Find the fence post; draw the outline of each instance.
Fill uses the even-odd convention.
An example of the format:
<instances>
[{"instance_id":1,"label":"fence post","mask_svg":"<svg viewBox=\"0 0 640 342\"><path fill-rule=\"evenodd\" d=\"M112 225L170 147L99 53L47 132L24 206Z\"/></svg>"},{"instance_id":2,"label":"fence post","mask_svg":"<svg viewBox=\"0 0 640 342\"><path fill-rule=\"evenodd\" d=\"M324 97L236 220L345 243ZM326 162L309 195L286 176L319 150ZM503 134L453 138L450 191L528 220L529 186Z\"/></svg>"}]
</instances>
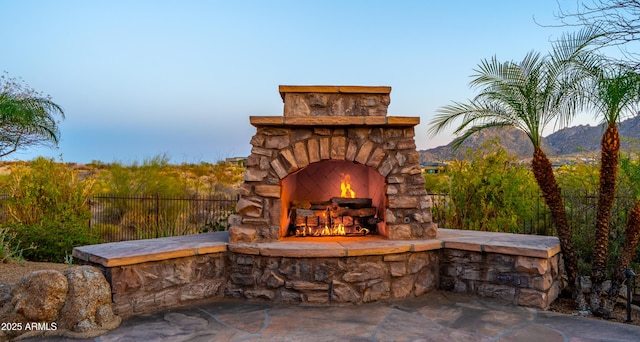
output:
<instances>
[{"instance_id":1,"label":"fence post","mask_svg":"<svg viewBox=\"0 0 640 342\"><path fill-rule=\"evenodd\" d=\"M159 204L159 193L156 193L155 196L155 224L156 238L160 237L159 236L159 229L160 231L159 220L160 211Z\"/></svg>"}]
</instances>

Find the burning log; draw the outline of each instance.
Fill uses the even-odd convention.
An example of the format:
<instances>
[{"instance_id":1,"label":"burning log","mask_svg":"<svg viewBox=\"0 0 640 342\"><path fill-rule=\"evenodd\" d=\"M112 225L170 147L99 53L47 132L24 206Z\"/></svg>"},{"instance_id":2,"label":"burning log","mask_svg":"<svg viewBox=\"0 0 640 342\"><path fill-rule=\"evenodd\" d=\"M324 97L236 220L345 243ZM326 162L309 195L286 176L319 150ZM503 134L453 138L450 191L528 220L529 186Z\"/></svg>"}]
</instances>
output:
<instances>
[{"instance_id":1,"label":"burning log","mask_svg":"<svg viewBox=\"0 0 640 342\"><path fill-rule=\"evenodd\" d=\"M372 199L368 198L345 198L335 197L331 198L330 202L335 205L336 204L342 207L347 207L352 209L367 208L372 207Z\"/></svg>"},{"instance_id":2,"label":"burning log","mask_svg":"<svg viewBox=\"0 0 640 342\"><path fill-rule=\"evenodd\" d=\"M375 216L377 211L377 209L372 207L370 208L353 209L347 208L339 208L335 210L331 210L332 217L333 216L345 216L360 217L364 217Z\"/></svg>"},{"instance_id":3,"label":"burning log","mask_svg":"<svg viewBox=\"0 0 640 342\"><path fill-rule=\"evenodd\" d=\"M329 201L292 201L290 204L290 214L293 223L289 228L290 235L301 236L333 236L356 235L366 235L375 231L378 221L376 208L371 206L373 200L364 198L333 198Z\"/></svg>"}]
</instances>

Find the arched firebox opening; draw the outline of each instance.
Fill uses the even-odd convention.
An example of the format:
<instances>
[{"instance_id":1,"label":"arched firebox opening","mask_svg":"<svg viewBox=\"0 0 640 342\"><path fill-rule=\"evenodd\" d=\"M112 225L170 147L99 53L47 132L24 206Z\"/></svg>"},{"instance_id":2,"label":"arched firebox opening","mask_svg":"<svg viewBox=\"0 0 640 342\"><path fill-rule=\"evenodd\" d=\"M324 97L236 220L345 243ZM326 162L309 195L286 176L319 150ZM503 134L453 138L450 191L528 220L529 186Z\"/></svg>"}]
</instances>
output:
<instances>
[{"instance_id":1,"label":"arched firebox opening","mask_svg":"<svg viewBox=\"0 0 640 342\"><path fill-rule=\"evenodd\" d=\"M281 194L282 208L280 236L312 237L317 236L359 236L378 235L387 236L385 221L386 197L385 179L376 169L356 162L341 160L322 160L288 175L281 180L282 193Z\"/></svg>"}]
</instances>

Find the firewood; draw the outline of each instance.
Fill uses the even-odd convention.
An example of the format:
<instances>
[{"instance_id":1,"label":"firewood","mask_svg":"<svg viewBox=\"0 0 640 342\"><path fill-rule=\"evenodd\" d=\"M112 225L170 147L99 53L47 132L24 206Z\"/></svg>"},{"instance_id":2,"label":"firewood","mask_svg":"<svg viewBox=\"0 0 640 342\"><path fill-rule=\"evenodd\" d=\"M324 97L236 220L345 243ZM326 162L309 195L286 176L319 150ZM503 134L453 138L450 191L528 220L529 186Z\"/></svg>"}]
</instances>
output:
<instances>
[{"instance_id":1,"label":"firewood","mask_svg":"<svg viewBox=\"0 0 640 342\"><path fill-rule=\"evenodd\" d=\"M368 198L347 198L333 197L330 202L333 204L337 204L338 206L351 208L352 209L367 208L372 207L372 199Z\"/></svg>"}]
</instances>

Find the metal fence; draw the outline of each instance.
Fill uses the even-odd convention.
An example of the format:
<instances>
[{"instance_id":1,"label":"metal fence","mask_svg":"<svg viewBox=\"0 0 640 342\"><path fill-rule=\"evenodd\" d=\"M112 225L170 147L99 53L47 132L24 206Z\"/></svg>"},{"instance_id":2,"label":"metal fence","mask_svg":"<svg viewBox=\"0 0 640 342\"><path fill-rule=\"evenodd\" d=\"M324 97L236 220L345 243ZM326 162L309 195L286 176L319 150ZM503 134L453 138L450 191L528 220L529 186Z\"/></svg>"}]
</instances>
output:
<instances>
[{"instance_id":1,"label":"metal fence","mask_svg":"<svg viewBox=\"0 0 640 342\"><path fill-rule=\"evenodd\" d=\"M235 206L238 199L237 195L218 194L214 196L191 198L166 198L158 195L147 197L131 197L104 195L94 196L91 201L91 219L89 225L91 229L107 242L153 238L201 233L206 232L228 230L228 217L235 212Z\"/></svg>"},{"instance_id":2,"label":"metal fence","mask_svg":"<svg viewBox=\"0 0 640 342\"><path fill-rule=\"evenodd\" d=\"M235 206L238 200L238 195L218 194L214 196L191 198L175 198L134 196L128 197L105 195L94 196L90 202L91 210L90 228L108 242L191 234L228 229L228 217L235 212ZM593 234L597 202L597 195L593 193L577 192L563 194L569 222L574 229L575 235L588 240ZM521 219L516 233L543 235L554 235L555 231L548 209L540 194L534 194L533 216L527 219ZM450 221L453 206L447 194L430 194L433 203L432 210L434 220L441 228L464 228L453 226ZM617 238L623 238L627 214L633 202L633 198L617 197L612 210L611 225L612 234ZM0 223L10 221L6 204L9 197L0 193Z\"/></svg>"},{"instance_id":3,"label":"metal fence","mask_svg":"<svg viewBox=\"0 0 640 342\"><path fill-rule=\"evenodd\" d=\"M563 199L569 223L577 234L593 234L593 228L595 223L597 203L597 193L579 192L563 192ZM527 219L521 218L519 227L512 232L525 234L544 235L554 235L555 231L549 210L541 194L532 192L533 204L533 215ZM450 221L454 209L448 194L429 194L433 202L432 210L434 221L438 223L439 227L460 229L463 227L452 227ZM633 204L633 198L622 196L617 196L613 205L610 224L612 232L624 231L628 212Z\"/></svg>"}]
</instances>

